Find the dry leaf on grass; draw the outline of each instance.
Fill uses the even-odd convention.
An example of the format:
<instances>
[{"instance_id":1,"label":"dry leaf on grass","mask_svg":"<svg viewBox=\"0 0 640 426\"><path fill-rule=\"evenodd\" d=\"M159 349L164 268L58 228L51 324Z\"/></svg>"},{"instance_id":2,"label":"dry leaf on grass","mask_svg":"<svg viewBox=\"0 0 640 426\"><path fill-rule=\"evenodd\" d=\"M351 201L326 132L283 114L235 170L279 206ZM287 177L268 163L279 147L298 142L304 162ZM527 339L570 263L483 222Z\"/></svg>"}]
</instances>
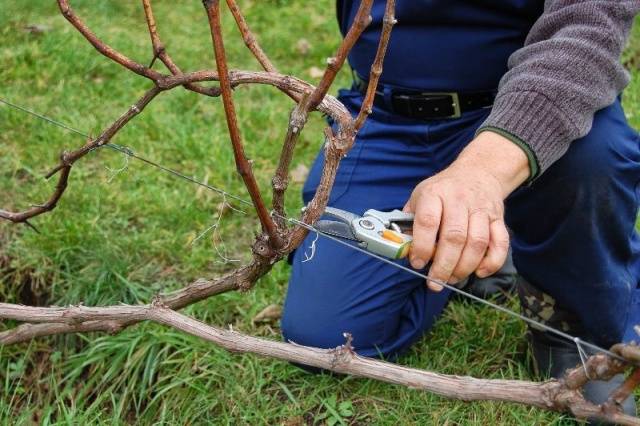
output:
<instances>
[{"instance_id":1,"label":"dry leaf on grass","mask_svg":"<svg viewBox=\"0 0 640 426\"><path fill-rule=\"evenodd\" d=\"M24 25L23 30L26 32L33 34L42 34L49 31L51 29L49 26L41 24L29 24L25 26Z\"/></svg>"},{"instance_id":2,"label":"dry leaf on grass","mask_svg":"<svg viewBox=\"0 0 640 426\"><path fill-rule=\"evenodd\" d=\"M256 323L259 322L271 322L280 319L282 314L282 310L281 306L276 304L272 304L265 308L253 318L252 322Z\"/></svg>"}]
</instances>

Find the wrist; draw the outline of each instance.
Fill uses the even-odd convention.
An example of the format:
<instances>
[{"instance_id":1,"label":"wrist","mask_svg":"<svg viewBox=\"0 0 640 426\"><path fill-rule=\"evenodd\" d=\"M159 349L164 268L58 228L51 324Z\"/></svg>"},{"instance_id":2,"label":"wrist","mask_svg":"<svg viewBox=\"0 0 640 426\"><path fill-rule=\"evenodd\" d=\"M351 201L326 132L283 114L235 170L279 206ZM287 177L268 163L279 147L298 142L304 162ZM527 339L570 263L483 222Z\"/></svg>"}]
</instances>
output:
<instances>
[{"instance_id":1,"label":"wrist","mask_svg":"<svg viewBox=\"0 0 640 426\"><path fill-rule=\"evenodd\" d=\"M500 183L503 198L505 198L529 179L531 175L530 162L524 150L505 137L497 133L487 130L478 134L462 152L454 163L465 168L488 174L495 178Z\"/></svg>"},{"instance_id":2,"label":"wrist","mask_svg":"<svg viewBox=\"0 0 640 426\"><path fill-rule=\"evenodd\" d=\"M528 183L538 177L540 171L539 162L536 154L528 143L509 131L501 128L490 126L486 126L480 128L476 133L476 135L486 131L490 131L498 134L512 142L524 151L527 156L529 164L530 175L527 181Z\"/></svg>"}]
</instances>

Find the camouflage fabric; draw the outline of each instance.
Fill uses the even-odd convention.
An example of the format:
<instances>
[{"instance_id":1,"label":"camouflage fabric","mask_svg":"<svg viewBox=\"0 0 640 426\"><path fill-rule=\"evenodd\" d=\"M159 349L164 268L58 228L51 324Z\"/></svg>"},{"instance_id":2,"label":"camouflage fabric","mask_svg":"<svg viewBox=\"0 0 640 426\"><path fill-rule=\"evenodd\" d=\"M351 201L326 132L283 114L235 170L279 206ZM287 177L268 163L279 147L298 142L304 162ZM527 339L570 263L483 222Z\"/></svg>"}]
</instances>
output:
<instances>
[{"instance_id":1,"label":"camouflage fabric","mask_svg":"<svg viewBox=\"0 0 640 426\"><path fill-rule=\"evenodd\" d=\"M517 289L523 315L536 321L568 333L575 333L582 329L579 320L575 314L561 307L557 306L555 299L548 294L543 292L536 287L520 277L518 278ZM542 331L539 327L531 325L532 328Z\"/></svg>"}]
</instances>

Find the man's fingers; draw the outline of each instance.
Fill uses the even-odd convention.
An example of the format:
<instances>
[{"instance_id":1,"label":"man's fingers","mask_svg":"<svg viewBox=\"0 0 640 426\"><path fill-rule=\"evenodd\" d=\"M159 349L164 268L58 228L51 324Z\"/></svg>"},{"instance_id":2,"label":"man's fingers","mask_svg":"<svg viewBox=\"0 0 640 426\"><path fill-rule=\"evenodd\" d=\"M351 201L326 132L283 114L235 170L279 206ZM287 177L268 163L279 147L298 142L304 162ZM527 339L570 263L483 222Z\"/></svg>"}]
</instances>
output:
<instances>
[{"instance_id":1,"label":"man's fingers","mask_svg":"<svg viewBox=\"0 0 640 426\"><path fill-rule=\"evenodd\" d=\"M415 205L413 231L414 239L412 242L409 257L412 267L416 269L422 269L432 257L435 249L435 243L440 225L443 208L440 198L429 194L425 194L418 199Z\"/></svg>"},{"instance_id":2,"label":"man's fingers","mask_svg":"<svg viewBox=\"0 0 640 426\"><path fill-rule=\"evenodd\" d=\"M463 206L457 203L444 203L443 208L442 222L440 230L438 242L432 265L429 271L429 277L433 279L449 283L455 268L459 261L467 240L467 234L469 221L468 214L468 210Z\"/></svg>"},{"instance_id":3,"label":"man's fingers","mask_svg":"<svg viewBox=\"0 0 640 426\"><path fill-rule=\"evenodd\" d=\"M436 293L442 291L444 287L434 282L429 279L427 279L426 282L428 289Z\"/></svg>"},{"instance_id":4,"label":"man's fingers","mask_svg":"<svg viewBox=\"0 0 640 426\"><path fill-rule=\"evenodd\" d=\"M490 242L490 219L487 211L476 211L469 216L469 222L466 243L459 261L453 272L453 278L459 281L469 276L477 269L484 257Z\"/></svg>"},{"instance_id":5,"label":"man's fingers","mask_svg":"<svg viewBox=\"0 0 640 426\"><path fill-rule=\"evenodd\" d=\"M502 219L491 221L490 228L491 236L489 246L486 255L476 270L476 275L481 278L484 278L497 272L504 264L508 255L509 243L509 235L504 222Z\"/></svg>"}]
</instances>

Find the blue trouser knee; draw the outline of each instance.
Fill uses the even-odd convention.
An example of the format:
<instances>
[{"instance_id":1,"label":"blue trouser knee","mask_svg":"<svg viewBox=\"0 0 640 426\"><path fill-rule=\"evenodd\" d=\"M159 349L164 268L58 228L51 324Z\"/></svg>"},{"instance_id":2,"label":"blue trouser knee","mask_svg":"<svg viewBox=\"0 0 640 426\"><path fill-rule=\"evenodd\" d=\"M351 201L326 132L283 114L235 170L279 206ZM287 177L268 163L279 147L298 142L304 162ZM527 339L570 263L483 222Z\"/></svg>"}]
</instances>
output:
<instances>
[{"instance_id":1,"label":"blue trouser knee","mask_svg":"<svg viewBox=\"0 0 640 426\"><path fill-rule=\"evenodd\" d=\"M524 277L578 315L597 343L620 341L624 333L631 337L632 316L639 323L638 279L640 275L639 246L634 229L637 201L636 184L640 178L640 153L637 136L626 124L618 103L596 114L592 133L572 145L570 152L532 185L518 191L507 202L507 219L514 232L513 247L514 262ZM306 261L305 253L316 236L311 234L291 258L292 270L282 321L284 338L300 344L327 348L343 344L345 331L353 334L355 350L362 355L392 358L406 349L431 327L446 305L450 292L433 293L427 290L424 281L410 274L326 239L317 239L314 257ZM375 108L348 156L341 162L329 205L360 214L370 208L389 210L403 207L417 183L448 166L471 139L489 111L483 110L472 111L455 120L417 122ZM313 165L303 191L304 202L309 201L319 181L323 157L322 151ZM354 113L363 99L358 91L342 91L340 99Z\"/></svg>"},{"instance_id":2,"label":"blue trouser knee","mask_svg":"<svg viewBox=\"0 0 640 426\"><path fill-rule=\"evenodd\" d=\"M520 274L537 288L551 295L559 306L577 316L585 334L585 338L604 346L639 338L633 331L633 324L640 324L640 240L635 229L638 205L638 184L640 180L640 154L638 134L628 126L620 102L616 102L596 114L592 129L587 136L572 143L568 152L534 183L515 192L506 202L506 221L512 232L512 246L514 263Z\"/></svg>"}]
</instances>

